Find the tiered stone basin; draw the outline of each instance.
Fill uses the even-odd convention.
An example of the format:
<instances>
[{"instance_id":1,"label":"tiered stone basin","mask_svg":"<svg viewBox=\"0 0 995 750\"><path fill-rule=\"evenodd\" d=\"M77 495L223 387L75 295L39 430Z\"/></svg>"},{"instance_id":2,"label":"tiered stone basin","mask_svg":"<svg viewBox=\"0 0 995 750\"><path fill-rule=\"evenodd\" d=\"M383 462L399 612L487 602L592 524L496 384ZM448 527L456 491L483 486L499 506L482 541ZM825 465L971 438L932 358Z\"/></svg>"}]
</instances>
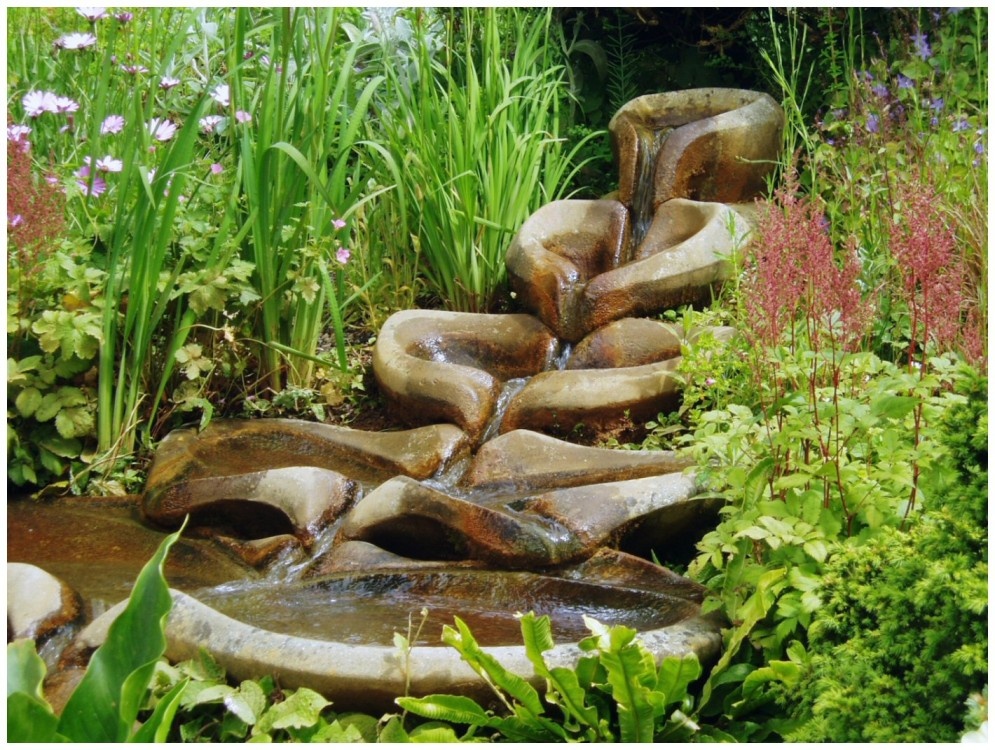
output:
<instances>
[{"instance_id":1,"label":"tiered stone basin","mask_svg":"<svg viewBox=\"0 0 995 750\"><path fill-rule=\"evenodd\" d=\"M532 610L552 616L557 643L550 661L563 666L576 664L581 613L636 627L657 658L694 652L704 661L715 658L721 643L718 622L700 613L703 588L646 559L666 559L694 544L717 517L717 501L701 494L686 462L667 451L620 451L574 445L562 439L580 426L604 429L652 417L678 405L680 355L704 331L685 331L652 318L670 307L706 299L727 272L725 257L745 240L750 228L748 202L759 194L779 149L783 115L770 97L740 90L705 89L642 97L622 107L610 125L621 172L618 195L597 201L556 201L528 218L507 250L508 277L526 313L494 316L412 309L392 316L377 335L373 373L388 405L411 429L374 433L291 420L215 421L204 431L178 430L161 443L138 507L146 528L175 528L189 515L188 533L246 571L223 584L180 587L167 628L168 656L181 660L205 646L235 679L274 674L287 688L304 685L321 690L341 707L388 708L410 678L410 691L479 694L487 686L449 649L437 645L439 629L455 615L464 616L487 649L512 671L533 675L518 638L514 612ZM390 643L425 606L430 613L407 659ZM100 641L115 610L93 621L66 654L78 657ZM25 633L50 615L16 619ZM719 341L731 337L731 329L709 329Z\"/></svg>"}]
</instances>

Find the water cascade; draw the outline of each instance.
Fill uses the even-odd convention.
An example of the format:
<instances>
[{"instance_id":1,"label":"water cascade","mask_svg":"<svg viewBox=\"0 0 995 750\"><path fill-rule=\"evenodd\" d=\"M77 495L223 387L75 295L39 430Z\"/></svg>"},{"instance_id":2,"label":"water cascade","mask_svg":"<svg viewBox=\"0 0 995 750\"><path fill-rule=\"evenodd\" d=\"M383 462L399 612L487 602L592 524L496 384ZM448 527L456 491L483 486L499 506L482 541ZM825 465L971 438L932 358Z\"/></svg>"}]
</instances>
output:
<instances>
[{"instance_id":1,"label":"water cascade","mask_svg":"<svg viewBox=\"0 0 995 750\"><path fill-rule=\"evenodd\" d=\"M719 623L700 614L702 587L648 560L690 547L714 521L718 507L700 493L685 461L666 451L619 451L575 445L566 440L576 429L609 430L677 406L679 350L700 332L676 331L656 318L664 309L705 299L726 272L721 259L749 230L749 209L779 151L784 115L769 96L741 90L703 89L642 97L622 107L610 123L620 170L619 192L598 201L557 201L541 208L523 224L506 254L510 281L527 314L483 315L411 309L390 317L377 336L373 368L383 398L408 429L375 433L293 420L214 421L203 431L177 430L160 443L143 496L116 502L86 500L8 505L9 560L30 563L17 575L53 575L65 616L26 616L17 595L8 599L8 621L20 635L91 617L119 599L164 532L191 516L188 532L173 550L165 573L176 591L167 629L168 657L179 660L207 648L234 679L273 674L286 686L308 685L334 699L338 708L390 707L410 676L411 694L480 691L480 679L439 641L440 628L458 614L504 666L527 676L533 673L520 644L515 611L551 615L558 644L549 657L552 664L573 665L580 654L571 644L586 634L580 615L633 626L657 657L694 651L704 660L714 659L720 646ZM406 676L391 640L429 610ZM90 623L73 642L77 654L100 642L119 604Z\"/></svg>"}]
</instances>

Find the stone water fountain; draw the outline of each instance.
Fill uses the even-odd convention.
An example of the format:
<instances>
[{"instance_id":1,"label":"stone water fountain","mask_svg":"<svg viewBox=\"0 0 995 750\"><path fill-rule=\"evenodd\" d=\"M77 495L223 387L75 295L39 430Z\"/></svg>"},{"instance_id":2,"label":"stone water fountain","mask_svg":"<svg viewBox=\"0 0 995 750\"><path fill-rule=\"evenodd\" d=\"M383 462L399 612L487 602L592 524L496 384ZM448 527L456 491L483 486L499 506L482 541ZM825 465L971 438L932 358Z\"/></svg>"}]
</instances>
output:
<instances>
[{"instance_id":1,"label":"stone water fountain","mask_svg":"<svg viewBox=\"0 0 995 750\"><path fill-rule=\"evenodd\" d=\"M9 570L8 632L42 638L61 621L53 612L28 610L24 602L48 586L54 601L72 602L62 621L126 594L103 568L108 553L87 542L116 524L115 555L133 562L149 557L157 539L190 515L188 531L172 552L166 575L176 589L167 632L169 658L181 660L206 647L235 679L272 674L287 688L306 684L345 708L387 708L405 689L406 674L392 640L424 606L430 612L410 658L410 694L479 692L483 684L452 649L437 644L441 625L461 615L483 645L509 669L530 676L513 613L532 610L551 616L558 644L548 656L553 664L570 665L581 655L572 643L586 635L580 615L639 628L643 641L658 657L695 651L704 661L715 657L721 645L718 622L700 615L701 587L647 559L691 546L715 520L715 501L698 496L685 462L667 451L618 451L574 445L563 440L578 424L598 430L653 417L677 404L680 348L702 332L680 332L654 318L665 309L706 299L725 271L722 260L749 231L752 209L779 152L784 115L771 97L743 90L702 89L640 97L623 107L609 125L620 170L619 191L605 200L560 200L540 208L522 226L506 254L511 285L528 314L484 315L410 309L390 317L378 335L372 367L385 401L411 429L377 433L293 420L214 421L205 431L177 430L161 442L143 495L132 503L93 507L95 500L46 507L15 503L8 508L9 559L41 566L70 583L90 605L38 567L15 565ZM80 654L99 643L118 606L85 627L66 654ZM55 545L40 544L40 529L58 528L64 537Z\"/></svg>"}]
</instances>

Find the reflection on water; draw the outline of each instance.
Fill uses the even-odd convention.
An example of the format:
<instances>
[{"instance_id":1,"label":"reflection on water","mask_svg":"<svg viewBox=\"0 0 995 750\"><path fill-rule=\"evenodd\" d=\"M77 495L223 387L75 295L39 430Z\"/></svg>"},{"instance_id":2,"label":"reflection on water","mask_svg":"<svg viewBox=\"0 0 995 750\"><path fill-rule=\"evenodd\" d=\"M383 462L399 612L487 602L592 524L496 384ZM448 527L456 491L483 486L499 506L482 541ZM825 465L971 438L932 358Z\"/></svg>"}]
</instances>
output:
<instances>
[{"instance_id":1,"label":"reflection on water","mask_svg":"<svg viewBox=\"0 0 995 750\"><path fill-rule=\"evenodd\" d=\"M475 571L423 574L387 574L339 578L317 584L274 586L270 583L234 583L193 592L197 599L231 617L263 629L296 636L355 644L391 645L394 632L406 635L420 627L422 607L429 611L415 645L438 645L444 625L451 625L457 615L468 624L480 644L489 646L521 644L521 635L516 613L529 611L550 616L555 640L574 642L590 634L581 616L587 615L606 625L624 624L641 630L663 627L686 617L688 603L661 595L615 589L525 573L502 573Z\"/></svg>"}]
</instances>

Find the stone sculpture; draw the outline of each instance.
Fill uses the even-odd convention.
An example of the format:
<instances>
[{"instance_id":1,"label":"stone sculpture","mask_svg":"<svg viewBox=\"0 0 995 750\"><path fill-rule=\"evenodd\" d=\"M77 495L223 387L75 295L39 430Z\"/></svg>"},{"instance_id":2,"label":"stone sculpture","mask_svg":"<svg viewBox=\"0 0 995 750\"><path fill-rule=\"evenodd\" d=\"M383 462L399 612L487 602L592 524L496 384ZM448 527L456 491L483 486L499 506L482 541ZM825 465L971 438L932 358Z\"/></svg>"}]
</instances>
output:
<instances>
[{"instance_id":1,"label":"stone sculpture","mask_svg":"<svg viewBox=\"0 0 995 750\"><path fill-rule=\"evenodd\" d=\"M700 333L677 330L651 318L674 305L703 300L726 273L724 259L750 231L748 203L759 195L780 149L783 115L772 98L744 90L704 89L641 97L623 107L609 125L620 169L620 190L603 201L557 200L528 218L507 250L510 283L528 314L482 315L416 310L397 313L381 329L374 353L374 372L385 399L411 429L383 434L286 420L214 422L204 432L178 431L161 443L141 503L142 516L150 523L174 528L188 512L199 532L215 535L250 564L262 565L291 549L301 563L293 580L265 581L267 596L336 597L357 588L381 597L399 586L422 597L506 611L550 610L568 601L636 623L657 657L694 651L703 659L713 658L721 645L717 623L700 615L701 587L642 558L698 539L717 513L715 501L701 497L683 461L668 452L622 452L576 446L559 439L580 424L607 429L625 419L647 419L677 404L680 349ZM168 630L168 656L184 659L205 645L234 678L274 673L284 685L317 687L344 706L382 704L404 691L405 675L390 644L347 645L333 629L317 637L277 632L236 620L188 594L178 594ZM413 693L478 691L482 684L447 648L417 645L411 655ZM508 668L531 674L520 647L498 643L491 650ZM81 642L98 643L110 612L89 627ZM576 648L561 644L551 658L567 665L577 658Z\"/></svg>"}]
</instances>

